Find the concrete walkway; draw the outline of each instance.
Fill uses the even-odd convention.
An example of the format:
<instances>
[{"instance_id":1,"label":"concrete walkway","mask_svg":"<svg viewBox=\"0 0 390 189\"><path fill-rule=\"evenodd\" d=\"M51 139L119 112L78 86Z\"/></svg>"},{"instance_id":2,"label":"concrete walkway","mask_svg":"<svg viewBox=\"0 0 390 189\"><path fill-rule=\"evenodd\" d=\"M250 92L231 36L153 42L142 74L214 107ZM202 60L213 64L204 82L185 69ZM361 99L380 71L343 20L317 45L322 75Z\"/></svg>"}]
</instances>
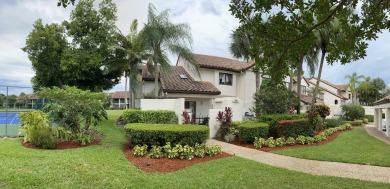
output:
<instances>
[{"instance_id":1,"label":"concrete walkway","mask_svg":"<svg viewBox=\"0 0 390 189\"><path fill-rule=\"evenodd\" d=\"M390 183L390 167L386 167L363 165L344 163L309 160L285 156L280 155L247 148L211 139L206 142L209 144L218 144L222 146L224 152L230 153L243 158L259 162L273 166L287 169L311 174L316 175L323 175L349 178L365 180L370 181L383 182Z\"/></svg>"},{"instance_id":2,"label":"concrete walkway","mask_svg":"<svg viewBox=\"0 0 390 189\"><path fill-rule=\"evenodd\" d=\"M364 126L365 129L368 134L386 143L390 144L390 137L388 137L384 134L385 133L380 131L372 124L368 124Z\"/></svg>"}]
</instances>

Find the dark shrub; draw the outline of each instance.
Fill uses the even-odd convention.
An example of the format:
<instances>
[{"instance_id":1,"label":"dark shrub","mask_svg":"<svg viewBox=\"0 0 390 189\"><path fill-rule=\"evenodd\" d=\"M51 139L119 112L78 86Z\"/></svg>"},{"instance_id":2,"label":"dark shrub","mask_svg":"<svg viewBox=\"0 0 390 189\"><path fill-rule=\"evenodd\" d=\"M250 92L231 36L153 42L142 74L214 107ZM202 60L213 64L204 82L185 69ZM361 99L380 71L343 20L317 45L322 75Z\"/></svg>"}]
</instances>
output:
<instances>
[{"instance_id":1,"label":"dark shrub","mask_svg":"<svg viewBox=\"0 0 390 189\"><path fill-rule=\"evenodd\" d=\"M132 145L146 145L150 146L155 145L160 146L164 145L168 142L174 145L178 144L194 146L196 143L200 144L205 142L209 135L209 131L208 127L196 125L189 125L167 124L152 124L136 123L131 124L127 124L124 128L130 140Z\"/></svg>"},{"instance_id":2,"label":"dark shrub","mask_svg":"<svg viewBox=\"0 0 390 189\"><path fill-rule=\"evenodd\" d=\"M365 110L364 109L361 105L353 104L348 104L346 105L342 105L342 109L345 119L352 121L357 119L361 119L363 118L365 114Z\"/></svg>"},{"instance_id":3,"label":"dark shrub","mask_svg":"<svg viewBox=\"0 0 390 189\"><path fill-rule=\"evenodd\" d=\"M265 115L260 117L259 122L269 123L269 136L277 138L280 137L277 132L276 127L279 121L286 120L294 120L306 118L306 114L275 114L271 115Z\"/></svg>"},{"instance_id":4,"label":"dark shrub","mask_svg":"<svg viewBox=\"0 0 390 189\"><path fill-rule=\"evenodd\" d=\"M364 115L364 118L368 119L368 122L374 122L374 115Z\"/></svg>"},{"instance_id":5,"label":"dark shrub","mask_svg":"<svg viewBox=\"0 0 390 189\"><path fill-rule=\"evenodd\" d=\"M286 138L291 137L297 138L300 135L313 137L315 135L314 126L312 126L310 122L306 119L301 119L297 120L283 120L278 123L277 128L278 135L283 136Z\"/></svg>"},{"instance_id":6,"label":"dark shrub","mask_svg":"<svg viewBox=\"0 0 390 189\"><path fill-rule=\"evenodd\" d=\"M237 129L239 130L238 135L239 140L240 140L246 143L253 143L255 139L255 137L267 138L268 136L269 129L269 125L266 123L246 122L244 121L239 125Z\"/></svg>"},{"instance_id":7,"label":"dark shrub","mask_svg":"<svg viewBox=\"0 0 390 189\"><path fill-rule=\"evenodd\" d=\"M326 128L333 128L339 126L343 124L343 120L338 118L328 118L330 119L325 119L325 124Z\"/></svg>"}]
</instances>

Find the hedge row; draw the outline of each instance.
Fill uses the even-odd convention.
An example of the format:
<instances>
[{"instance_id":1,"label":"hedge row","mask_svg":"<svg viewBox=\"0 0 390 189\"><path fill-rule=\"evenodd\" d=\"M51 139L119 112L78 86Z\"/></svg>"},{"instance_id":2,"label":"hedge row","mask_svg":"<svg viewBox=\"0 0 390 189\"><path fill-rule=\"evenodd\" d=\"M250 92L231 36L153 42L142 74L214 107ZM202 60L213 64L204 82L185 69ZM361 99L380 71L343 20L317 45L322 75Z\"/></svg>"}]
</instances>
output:
<instances>
[{"instance_id":1,"label":"hedge row","mask_svg":"<svg viewBox=\"0 0 390 189\"><path fill-rule=\"evenodd\" d=\"M315 135L315 131L313 125L306 119L301 119L297 120L283 120L279 122L278 121L277 130L279 136L283 136L287 138L290 137L296 138L300 135L305 136L311 136L311 137Z\"/></svg>"},{"instance_id":2,"label":"hedge row","mask_svg":"<svg viewBox=\"0 0 390 189\"><path fill-rule=\"evenodd\" d=\"M353 126L359 126L363 125L363 120L355 120L353 121L343 121L343 124L348 123L349 123Z\"/></svg>"},{"instance_id":3,"label":"hedge row","mask_svg":"<svg viewBox=\"0 0 390 189\"><path fill-rule=\"evenodd\" d=\"M264 122L269 124L269 136L278 138L279 137L280 137L277 130L277 123L283 120L294 120L306 118L306 114L273 114L271 115L264 115L259 118L259 122Z\"/></svg>"},{"instance_id":4,"label":"hedge row","mask_svg":"<svg viewBox=\"0 0 390 189\"><path fill-rule=\"evenodd\" d=\"M194 146L196 143L201 144L205 142L209 135L209 131L208 127L197 125L189 125L167 124L152 124L136 123L131 124L127 124L124 128L130 141L132 145L146 145L150 146L154 145L159 146L164 145L168 142L174 145L178 144Z\"/></svg>"},{"instance_id":5,"label":"hedge row","mask_svg":"<svg viewBox=\"0 0 390 189\"><path fill-rule=\"evenodd\" d=\"M364 115L364 118L369 120L367 121L369 122L374 122L374 115Z\"/></svg>"},{"instance_id":6,"label":"hedge row","mask_svg":"<svg viewBox=\"0 0 390 189\"><path fill-rule=\"evenodd\" d=\"M265 138L268 136L269 130L269 124L265 123L249 122L243 122L236 128L239 130L238 135L239 140L240 140L246 143L253 143L255 139L255 137L260 137Z\"/></svg>"},{"instance_id":7,"label":"hedge row","mask_svg":"<svg viewBox=\"0 0 390 189\"><path fill-rule=\"evenodd\" d=\"M125 110L122 115L122 119L123 119L125 123L164 123L173 124L177 123L177 119L178 119L174 111L166 110L148 110L128 109L130 110Z\"/></svg>"}]
</instances>

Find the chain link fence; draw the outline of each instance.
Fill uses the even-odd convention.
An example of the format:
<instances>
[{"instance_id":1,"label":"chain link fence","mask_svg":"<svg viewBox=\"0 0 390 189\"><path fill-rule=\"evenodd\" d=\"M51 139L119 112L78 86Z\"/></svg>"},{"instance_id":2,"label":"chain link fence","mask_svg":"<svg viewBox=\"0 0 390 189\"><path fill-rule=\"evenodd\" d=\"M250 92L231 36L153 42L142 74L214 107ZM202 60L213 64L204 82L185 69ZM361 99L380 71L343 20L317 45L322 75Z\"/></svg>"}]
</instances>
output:
<instances>
[{"instance_id":1,"label":"chain link fence","mask_svg":"<svg viewBox=\"0 0 390 189\"><path fill-rule=\"evenodd\" d=\"M17 137L20 126L22 124L19 118L19 113L26 112L42 108L44 104L48 102L47 100L39 98L39 97L33 94L35 88L31 87L9 86L0 85L0 137Z\"/></svg>"}]
</instances>

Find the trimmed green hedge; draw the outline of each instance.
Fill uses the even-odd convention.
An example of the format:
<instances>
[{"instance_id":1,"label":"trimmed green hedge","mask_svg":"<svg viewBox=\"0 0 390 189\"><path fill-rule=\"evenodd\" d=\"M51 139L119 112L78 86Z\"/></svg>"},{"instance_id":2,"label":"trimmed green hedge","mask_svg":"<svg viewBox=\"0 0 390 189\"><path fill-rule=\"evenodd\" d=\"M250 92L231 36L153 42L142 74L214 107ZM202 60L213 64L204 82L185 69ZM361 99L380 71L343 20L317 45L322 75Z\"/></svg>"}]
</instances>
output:
<instances>
[{"instance_id":1,"label":"trimmed green hedge","mask_svg":"<svg viewBox=\"0 0 390 189\"><path fill-rule=\"evenodd\" d=\"M364 115L364 118L368 119L368 122L374 122L374 115Z\"/></svg>"},{"instance_id":2,"label":"trimmed green hedge","mask_svg":"<svg viewBox=\"0 0 390 189\"><path fill-rule=\"evenodd\" d=\"M326 128L333 128L339 126L343 124L343 120L338 118L328 118L330 119L325 119L325 122Z\"/></svg>"},{"instance_id":3,"label":"trimmed green hedge","mask_svg":"<svg viewBox=\"0 0 390 189\"><path fill-rule=\"evenodd\" d=\"M236 128L239 130L238 135L239 140L240 140L246 143L253 143L255 139L255 137L267 138L269 131L269 124L265 123L247 122L243 122Z\"/></svg>"},{"instance_id":4,"label":"trimmed green hedge","mask_svg":"<svg viewBox=\"0 0 390 189\"><path fill-rule=\"evenodd\" d=\"M125 110L122 115L122 117L125 123L165 123L176 124L178 119L174 111L166 110L145 110L131 109L129 110Z\"/></svg>"},{"instance_id":5,"label":"trimmed green hedge","mask_svg":"<svg viewBox=\"0 0 390 189\"><path fill-rule=\"evenodd\" d=\"M150 146L155 145L160 146L164 145L168 142L174 145L178 144L194 146L196 143L200 144L205 142L209 135L209 131L208 127L197 125L189 125L167 124L152 124L136 123L125 125L124 129L126 132L132 145L146 145Z\"/></svg>"},{"instance_id":6,"label":"trimmed green hedge","mask_svg":"<svg viewBox=\"0 0 390 189\"><path fill-rule=\"evenodd\" d=\"M279 135L277 129L277 125L279 121L286 120L296 120L305 118L308 116L305 114L274 114L270 115L264 115L259 118L259 122L269 123L269 136L277 138L282 137L280 136Z\"/></svg>"},{"instance_id":7,"label":"trimmed green hedge","mask_svg":"<svg viewBox=\"0 0 390 189\"><path fill-rule=\"evenodd\" d=\"M363 125L363 120L355 120L353 121L343 121L343 124L348 123L349 123L353 126L359 126Z\"/></svg>"},{"instance_id":8,"label":"trimmed green hedge","mask_svg":"<svg viewBox=\"0 0 390 189\"><path fill-rule=\"evenodd\" d=\"M284 120L279 122L277 126L278 135L283 136L286 138L291 137L296 138L300 135L313 137L315 134L314 126L310 124L310 122L306 119L301 119L297 120Z\"/></svg>"}]
</instances>

